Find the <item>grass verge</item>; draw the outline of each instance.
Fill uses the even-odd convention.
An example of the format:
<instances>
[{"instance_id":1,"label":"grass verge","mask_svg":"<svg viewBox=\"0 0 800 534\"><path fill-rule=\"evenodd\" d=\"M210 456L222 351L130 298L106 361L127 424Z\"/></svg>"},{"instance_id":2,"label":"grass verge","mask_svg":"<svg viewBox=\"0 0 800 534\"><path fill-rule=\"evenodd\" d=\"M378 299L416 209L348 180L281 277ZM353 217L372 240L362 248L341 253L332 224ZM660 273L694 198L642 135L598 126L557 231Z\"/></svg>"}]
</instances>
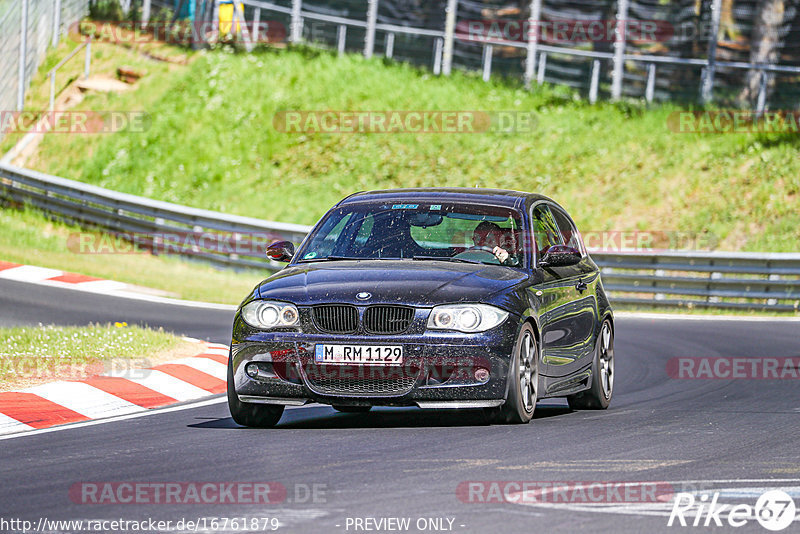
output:
<instances>
[{"instance_id":1,"label":"grass verge","mask_svg":"<svg viewBox=\"0 0 800 534\"><path fill-rule=\"evenodd\" d=\"M585 232L647 230L712 235L721 250L794 251L800 238L800 211L796 209L800 182L797 136L772 134L680 134L668 127L670 114L682 108L670 105L648 108L637 102L589 104L567 89L543 87L530 92L499 79L484 83L477 75L458 72L449 77L437 77L408 65L300 49L238 54L226 49L198 53L187 67L150 77L138 90L118 95L91 95L85 104L97 109L146 109L153 119L147 131L102 136L50 135L43 141L35 166L40 170L121 191L189 205L285 222L312 223L340 198L358 190L418 186L477 186L508 188L545 193L567 206ZM273 120L280 110L434 110L523 111L536 113L536 129L528 132L465 134L287 134L276 130Z\"/></svg>"},{"instance_id":2,"label":"grass verge","mask_svg":"<svg viewBox=\"0 0 800 534\"><path fill-rule=\"evenodd\" d=\"M174 359L185 353L196 353L198 345L163 331L117 323L82 327L45 326L0 328L0 390L10 390L56 380L82 379L114 369L147 367L166 358Z\"/></svg>"}]
</instances>

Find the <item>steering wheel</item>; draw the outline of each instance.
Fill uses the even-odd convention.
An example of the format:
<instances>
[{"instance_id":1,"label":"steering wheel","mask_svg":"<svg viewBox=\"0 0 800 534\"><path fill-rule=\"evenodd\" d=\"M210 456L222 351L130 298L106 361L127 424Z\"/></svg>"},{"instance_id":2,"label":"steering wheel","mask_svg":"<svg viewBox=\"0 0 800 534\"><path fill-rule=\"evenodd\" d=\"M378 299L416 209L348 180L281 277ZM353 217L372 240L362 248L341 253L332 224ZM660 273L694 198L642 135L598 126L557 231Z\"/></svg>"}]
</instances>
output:
<instances>
[{"instance_id":1,"label":"steering wheel","mask_svg":"<svg viewBox=\"0 0 800 534\"><path fill-rule=\"evenodd\" d=\"M494 262L499 263L499 259L495 255L492 248L485 246L473 246L468 249L454 256L454 258L471 260L483 262Z\"/></svg>"}]
</instances>

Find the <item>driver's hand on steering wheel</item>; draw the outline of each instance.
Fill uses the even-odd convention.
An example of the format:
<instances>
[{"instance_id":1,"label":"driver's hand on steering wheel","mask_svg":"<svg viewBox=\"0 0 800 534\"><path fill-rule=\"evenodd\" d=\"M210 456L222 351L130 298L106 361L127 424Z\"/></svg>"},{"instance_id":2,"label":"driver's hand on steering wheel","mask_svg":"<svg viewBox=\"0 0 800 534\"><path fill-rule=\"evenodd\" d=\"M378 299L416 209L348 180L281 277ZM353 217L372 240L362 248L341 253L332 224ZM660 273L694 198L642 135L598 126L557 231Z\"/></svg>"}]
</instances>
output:
<instances>
[{"instance_id":1,"label":"driver's hand on steering wheel","mask_svg":"<svg viewBox=\"0 0 800 534\"><path fill-rule=\"evenodd\" d=\"M504 249L496 245L492 250L492 251L496 258L503 264L509 257L509 253Z\"/></svg>"}]
</instances>

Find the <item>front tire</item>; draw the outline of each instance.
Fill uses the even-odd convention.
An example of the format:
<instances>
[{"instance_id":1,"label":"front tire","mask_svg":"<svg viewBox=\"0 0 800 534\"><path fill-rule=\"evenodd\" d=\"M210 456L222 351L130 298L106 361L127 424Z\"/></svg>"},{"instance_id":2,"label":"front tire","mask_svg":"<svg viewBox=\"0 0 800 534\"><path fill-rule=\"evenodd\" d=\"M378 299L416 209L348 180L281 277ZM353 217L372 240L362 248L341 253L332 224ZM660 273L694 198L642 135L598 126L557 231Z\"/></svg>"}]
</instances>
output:
<instances>
[{"instance_id":1,"label":"front tire","mask_svg":"<svg viewBox=\"0 0 800 534\"><path fill-rule=\"evenodd\" d=\"M506 401L494 417L496 422L519 424L527 424L531 419L535 409L539 387L539 363L537 343L534 331L530 324L526 323L522 328L518 336L511 363L511 371L509 375L508 393Z\"/></svg>"},{"instance_id":2,"label":"front tire","mask_svg":"<svg viewBox=\"0 0 800 534\"><path fill-rule=\"evenodd\" d=\"M597 340L592 368L592 376L590 389L567 397L570 408L574 410L587 409L608 409L613 393L614 377L614 361L613 330L610 322L607 318L603 323Z\"/></svg>"},{"instance_id":3,"label":"front tire","mask_svg":"<svg viewBox=\"0 0 800 534\"><path fill-rule=\"evenodd\" d=\"M265 428L270 428L275 426L281 418L285 407L281 405L266 405L241 402L235 390L232 367L231 361L229 359L227 381L227 394L229 410L233 419L237 424L248 427Z\"/></svg>"}]
</instances>

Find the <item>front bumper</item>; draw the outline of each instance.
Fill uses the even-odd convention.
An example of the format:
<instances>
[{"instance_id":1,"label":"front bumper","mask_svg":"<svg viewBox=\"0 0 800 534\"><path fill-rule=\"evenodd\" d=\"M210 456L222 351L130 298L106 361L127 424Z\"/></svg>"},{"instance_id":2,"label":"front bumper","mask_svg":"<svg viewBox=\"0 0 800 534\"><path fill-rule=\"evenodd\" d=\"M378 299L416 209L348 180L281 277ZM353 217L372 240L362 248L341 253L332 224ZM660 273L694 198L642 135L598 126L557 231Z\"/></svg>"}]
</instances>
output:
<instances>
[{"instance_id":1,"label":"front bumper","mask_svg":"<svg viewBox=\"0 0 800 534\"><path fill-rule=\"evenodd\" d=\"M500 406L506 397L508 369L519 324L515 316L510 316L503 324L487 332L476 334L434 331L394 336L368 335L351 335L341 336L300 332L266 332L249 329L237 316L231 348L231 363L235 390L241 402L269 404L301 405L311 402L341 405L419 406L425 408L475 408ZM404 364L397 367L320 365L314 364L315 347L317 343L360 345L402 345L404 353ZM475 377L477 368L489 370L488 380L483 381ZM259 369L256 376L249 375L245 370L249 363Z\"/></svg>"}]
</instances>

